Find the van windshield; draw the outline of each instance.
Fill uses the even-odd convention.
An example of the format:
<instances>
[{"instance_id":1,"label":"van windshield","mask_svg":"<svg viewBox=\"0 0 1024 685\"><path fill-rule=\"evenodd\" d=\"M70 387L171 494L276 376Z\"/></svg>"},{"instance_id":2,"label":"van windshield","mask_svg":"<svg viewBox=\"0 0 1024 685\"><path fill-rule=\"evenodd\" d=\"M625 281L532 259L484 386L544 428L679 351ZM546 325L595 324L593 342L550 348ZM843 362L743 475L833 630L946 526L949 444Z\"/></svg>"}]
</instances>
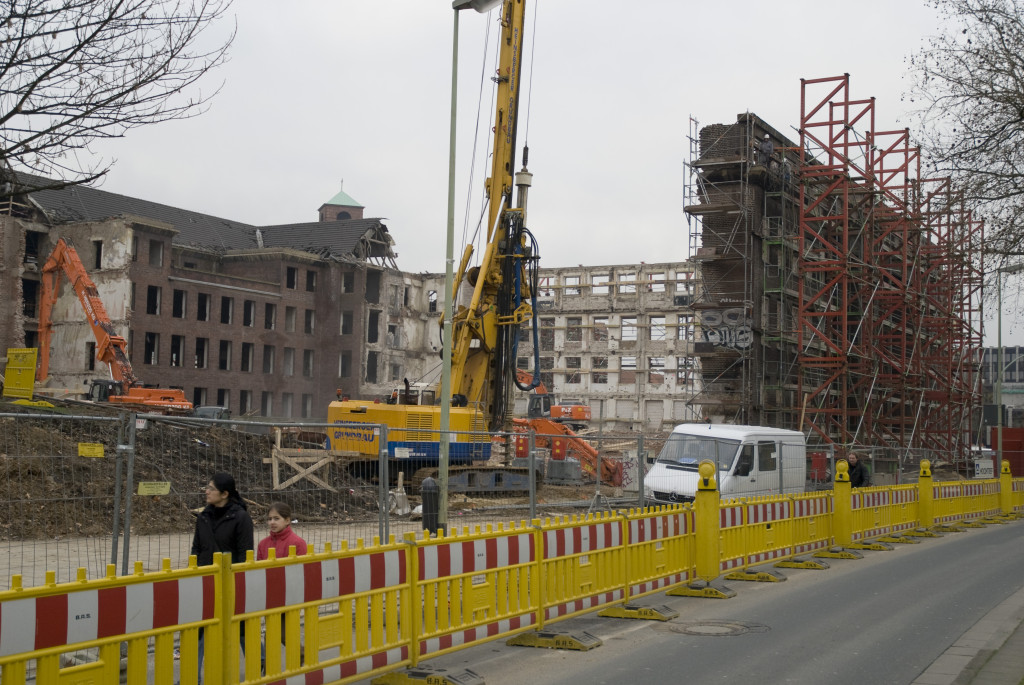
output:
<instances>
[{"instance_id":1,"label":"van windshield","mask_svg":"<svg viewBox=\"0 0 1024 685\"><path fill-rule=\"evenodd\" d=\"M727 471L731 467L741 441L718 438L679 434L672 434L666 442L656 461L677 469L697 471L700 462L707 459L716 463L719 471Z\"/></svg>"}]
</instances>

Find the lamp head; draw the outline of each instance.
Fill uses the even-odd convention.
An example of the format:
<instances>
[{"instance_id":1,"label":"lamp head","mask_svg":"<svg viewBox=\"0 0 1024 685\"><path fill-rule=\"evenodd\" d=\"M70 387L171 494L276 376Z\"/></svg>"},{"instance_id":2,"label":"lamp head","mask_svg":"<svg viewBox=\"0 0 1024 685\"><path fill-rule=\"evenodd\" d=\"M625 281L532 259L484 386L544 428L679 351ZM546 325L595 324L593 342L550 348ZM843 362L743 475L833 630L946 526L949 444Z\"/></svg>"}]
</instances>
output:
<instances>
[{"instance_id":1,"label":"lamp head","mask_svg":"<svg viewBox=\"0 0 1024 685\"><path fill-rule=\"evenodd\" d=\"M454 10L459 11L466 9L472 9L480 13L484 13L501 3L501 0L453 0L452 6Z\"/></svg>"}]
</instances>

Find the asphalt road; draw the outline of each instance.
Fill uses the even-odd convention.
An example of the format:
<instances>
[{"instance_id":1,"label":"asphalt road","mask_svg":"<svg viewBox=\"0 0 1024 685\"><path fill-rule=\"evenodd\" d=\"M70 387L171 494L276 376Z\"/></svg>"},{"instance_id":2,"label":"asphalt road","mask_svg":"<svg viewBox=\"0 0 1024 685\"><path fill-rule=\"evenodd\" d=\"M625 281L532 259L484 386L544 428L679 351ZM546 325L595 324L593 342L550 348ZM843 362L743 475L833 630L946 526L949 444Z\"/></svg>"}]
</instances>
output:
<instances>
[{"instance_id":1,"label":"asphalt road","mask_svg":"<svg viewBox=\"0 0 1024 685\"><path fill-rule=\"evenodd\" d=\"M604 645L587 652L510 647L500 640L424 662L425 666L457 671L468 668L484 678L488 685L580 683L591 685L621 683L757 683L909 684L982 616L1024 586L1024 523L1016 522L926 539L918 545L897 545L893 551L865 552L862 560L829 560L830 569L822 571L782 569L787 581L779 583L728 582L738 595L730 599L679 598L656 594L638 600L637 604L666 605L681 613L668 623L602 618L592 614L551 625L550 630L574 632L586 631L600 638Z\"/></svg>"}]
</instances>

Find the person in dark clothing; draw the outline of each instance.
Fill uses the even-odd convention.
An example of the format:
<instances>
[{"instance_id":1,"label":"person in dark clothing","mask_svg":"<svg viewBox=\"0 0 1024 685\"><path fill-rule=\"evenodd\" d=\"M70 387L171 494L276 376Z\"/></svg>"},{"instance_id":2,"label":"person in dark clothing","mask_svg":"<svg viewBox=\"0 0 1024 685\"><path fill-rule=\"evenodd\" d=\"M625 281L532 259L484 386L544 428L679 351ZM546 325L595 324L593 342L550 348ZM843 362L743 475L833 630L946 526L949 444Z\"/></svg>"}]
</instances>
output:
<instances>
[{"instance_id":1,"label":"person in dark clothing","mask_svg":"<svg viewBox=\"0 0 1024 685\"><path fill-rule=\"evenodd\" d=\"M196 555L198 566L212 565L214 552L229 553L234 564L246 561L246 552L254 549L254 527L246 505L237 491L234 478L230 474L221 472L214 475L205 490L207 505L197 518L191 553Z\"/></svg>"},{"instance_id":2,"label":"person in dark clothing","mask_svg":"<svg viewBox=\"0 0 1024 685\"><path fill-rule=\"evenodd\" d=\"M237 491L235 480L231 474L218 471L205 487L206 506L197 519L191 553L196 556L198 566L212 565L214 553L219 552L231 555L232 564L246 561L246 552L254 549L254 527L245 502ZM201 627L199 634L198 649L199 683L202 683L202 672L205 647L204 632ZM240 626L240 642L244 653L245 627L243 622Z\"/></svg>"},{"instance_id":3,"label":"person in dark clothing","mask_svg":"<svg viewBox=\"0 0 1024 685\"><path fill-rule=\"evenodd\" d=\"M847 461L849 465L849 474L851 486L853 488L870 486L870 477L867 466L861 461L858 454L854 452L847 455Z\"/></svg>"}]
</instances>

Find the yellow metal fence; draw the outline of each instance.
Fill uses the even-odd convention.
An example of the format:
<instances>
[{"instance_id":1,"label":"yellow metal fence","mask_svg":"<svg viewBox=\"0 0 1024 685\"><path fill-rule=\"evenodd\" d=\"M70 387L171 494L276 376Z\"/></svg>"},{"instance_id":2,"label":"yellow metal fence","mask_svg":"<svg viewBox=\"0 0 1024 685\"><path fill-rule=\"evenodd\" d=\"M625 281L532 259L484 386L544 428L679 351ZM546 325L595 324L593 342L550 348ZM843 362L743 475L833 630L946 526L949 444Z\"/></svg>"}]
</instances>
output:
<instances>
[{"instance_id":1,"label":"yellow metal fence","mask_svg":"<svg viewBox=\"0 0 1024 685\"><path fill-rule=\"evenodd\" d=\"M172 570L168 559L160 571L116 577L113 565L104 578L88 580L83 569L75 582L56 584L52 573L42 587L24 588L16 575L10 591L0 593L0 683L114 683L124 674L128 683L197 683L201 667L205 683L345 683L483 642L535 629L581 613L615 605L698 579L709 581L729 572L921 527L1024 513L1024 479L1012 479L1007 469L997 480L934 484L924 461L919 484L852 490L841 469L833 491L720 502L712 479L694 504L571 517L456 532L440 537L425 535L334 550L232 565L218 554L213 566Z\"/></svg>"}]
</instances>

